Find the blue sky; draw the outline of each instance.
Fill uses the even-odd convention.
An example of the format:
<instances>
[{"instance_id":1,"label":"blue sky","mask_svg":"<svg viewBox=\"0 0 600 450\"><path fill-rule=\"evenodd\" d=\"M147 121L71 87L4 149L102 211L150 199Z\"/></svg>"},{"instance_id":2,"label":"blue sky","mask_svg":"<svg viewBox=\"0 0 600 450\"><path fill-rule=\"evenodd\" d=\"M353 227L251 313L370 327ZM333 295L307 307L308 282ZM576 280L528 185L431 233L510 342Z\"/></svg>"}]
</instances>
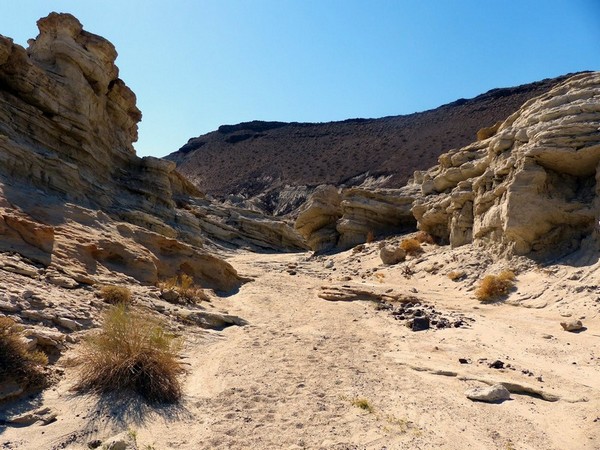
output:
<instances>
[{"instance_id":1,"label":"blue sky","mask_svg":"<svg viewBox=\"0 0 600 450\"><path fill-rule=\"evenodd\" d=\"M121 78L135 91L143 114L139 141L135 145L139 155L163 156L178 149L190 138L216 129L220 125L252 120L308 121L320 122L359 117L378 117L423 111L460 98L469 98L496 87L513 86L578 70L600 70L600 0L443 1L439 0L162 0L22 0L4 3L0 17L0 34L14 38L21 45L37 35L36 20L52 11L69 12L77 16L87 30L105 37L116 45Z\"/></svg>"}]
</instances>

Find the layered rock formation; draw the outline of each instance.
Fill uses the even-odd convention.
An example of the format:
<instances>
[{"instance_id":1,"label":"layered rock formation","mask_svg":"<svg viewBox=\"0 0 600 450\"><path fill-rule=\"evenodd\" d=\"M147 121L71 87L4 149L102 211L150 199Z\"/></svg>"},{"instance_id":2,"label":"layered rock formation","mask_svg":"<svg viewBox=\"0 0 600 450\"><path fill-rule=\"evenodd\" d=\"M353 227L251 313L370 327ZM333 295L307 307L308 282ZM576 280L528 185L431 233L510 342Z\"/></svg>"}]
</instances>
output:
<instances>
[{"instance_id":1,"label":"layered rock formation","mask_svg":"<svg viewBox=\"0 0 600 450\"><path fill-rule=\"evenodd\" d=\"M364 241L369 235L378 236L401 233L414 230L415 222L411 209L414 198L411 194L409 189L383 189L369 190L354 188L343 191L343 198L341 204L342 217L338 222L336 228L340 236L338 243L339 248L349 248Z\"/></svg>"},{"instance_id":2,"label":"layered rock formation","mask_svg":"<svg viewBox=\"0 0 600 450\"><path fill-rule=\"evenodd\" d=\"M286 221L267 216L259 211L240 208L230 204L225 204L205 199L194 199L187 207L194 216L200 229L206 238L217 244L254 249L258 251L265 250L290 251L303 251L310 248L300 234L294 229L293 225Z\"/></svg>"},{"instance_id":3,"label":"layered rock formation","mask_svg":"<svg viewBox=\"0 0 600 450\"><path fill-rule=\"evenodd\" d=\"M346 249L366 241L370 237L380 237L391 234L397 234L415 229L416 223L411 210L417 191L413 185L399 189L366 189L352 188L339 191L334 186L326 185L318 188L303 207L301 207L294 226L306 240L312 250L319 251L333 248Z\"/></svg>"},{"instance_id":4,"label":"layered rock formation","mask_svg":"<svg viewBox=\"0 0 600 450\"><path fill-rule=\"evenodd\" d=\"M306 240L312 250L319 251L336 246L339 238L339 235L336 228L337 222L341 216L341 197L336 187L329 185L324 185L318 187L306 203L301 209L295 223L295 227L298 231Z\"/></svg>"},{"instance_id":5,"label":"layered rock formation","mask_svg":"<svg viewBox=\"0 0 600 450\"><path fill-rule=\"evenodd\" d=\"M497 127L488 131L492 136L439 156L439 164L425 172L417 171L409 184L400 189L345 189L340 192L333 187L320 188L301 209L295 225L314 251L333 247L346 248L365 241L368 235L398 234L417 227L429 233L441 243L448 243L455 247L474 242L498 253L526 255L538 258L556 257L578 248L584 238L590 237L589 245L598 245L591 241L598 236L600 213L600 72L575 75L540 97L529 101Z\"/></svg>"},{"instance_id":6,"label":"layered rock formation","mask_svg":"<svg viewBox=\"0 0 600 450\"><path fill-rule=\"evenodd\" d=\"M94 283L110 275L121 274L149 284L185 271L203 286L223 290L230 290L239 286L242 280L228 263L201 250L201 229L195 216L184 207L203 195L174 170L174 163L153 158L137 158L132 145L137 138L137 124L142 116L135 103L135 96L118 76L118 70L114 63L117 54L111 42L83 30L78 20L69 14L51 14L37 23L41 34L25 49L0 35L0 251L18 253L41 265L48 274L59 272L79 283Z\"/></svg>"},{"instance_id":7,"label":"layered rock formation","mask_svg":"<svg viewBox=\"0 0 600 450\"><path fill-rule=\"evenodd\" d=\"M413 209L419 228L454 246L473 242L493 247L503 253L525 255L542 258L564 254L577 248L585 237L597 237L600 202L600 72L574 76L542 96L531 100L501 124L495 136L440 156L439 165L426 172L415 174L415 183L420 186L423 197L417 200ZM598 245L589 240L588 245Z\"/></svg>"}]
</instances>

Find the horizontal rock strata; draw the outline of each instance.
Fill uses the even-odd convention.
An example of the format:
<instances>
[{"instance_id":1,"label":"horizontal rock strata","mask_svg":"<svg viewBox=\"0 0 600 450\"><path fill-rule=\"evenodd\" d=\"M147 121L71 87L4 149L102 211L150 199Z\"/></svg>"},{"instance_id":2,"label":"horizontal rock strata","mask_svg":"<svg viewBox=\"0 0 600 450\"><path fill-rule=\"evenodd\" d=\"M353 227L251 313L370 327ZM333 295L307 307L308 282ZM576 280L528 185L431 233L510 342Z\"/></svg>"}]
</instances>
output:
<instances>
[{"instance_id":1,"label":"horizontal rock strata","mask_svg":"<svg viewBox=\"0 0 600 450\"><path fill-rule=\"evenodd\" d=\"M68 14L53 13L38 22L40 34L30 41L27 49L13 43L11 39L0 36L0 252L16 252L78 283L92 283L112 273L123 274L149 285L178 273L188 273L202 286L228 291L239 286L242 280L228 263L202 250L201 229L196 218L184 205L204 196L175 171L175 163L150 157L138 158L132 146L137 139L137 124L141 118L134 94L118 76L118 69L114 64L117 54L112 44L103 38L87 32L76 18Z\"/></svg>"},{"instance_id":2,"label":"horizontal rock strata","mask_svg":"<svg viewBox=\"0 0 600 450\"><path fill-rule=\"evenodd\" d=\"M522 255L528 254L542 258L564 254L577 248L585 237L596 237L600 215L600 166L600 72L576 75L540 97L530 100L518 111L503 122L494 136L458 150L450 151L439 158L439 165L427 172L415 174L415 183L420 186L422 195L415 203L413 209L419 228L454 246L473 242L497 248L500 252Z\"/></svg>"}]
</instances>

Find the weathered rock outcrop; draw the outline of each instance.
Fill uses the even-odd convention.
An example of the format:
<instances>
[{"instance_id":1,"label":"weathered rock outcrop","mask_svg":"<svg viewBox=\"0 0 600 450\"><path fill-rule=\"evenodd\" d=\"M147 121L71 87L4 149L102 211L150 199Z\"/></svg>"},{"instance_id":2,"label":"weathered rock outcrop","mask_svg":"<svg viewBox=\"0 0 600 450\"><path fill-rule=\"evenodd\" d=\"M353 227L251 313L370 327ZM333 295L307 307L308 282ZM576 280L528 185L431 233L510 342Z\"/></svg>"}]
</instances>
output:
<instances>
[{"instance_id":1,"label":"weathered rock outcrop","mask_svg":"<svg viewBox=\"0 0 600 450\"><path fill-rule=\"evenodd\" d=\"M311 249L318 251L335 247L346 249L358 244L365 242L370 234L374 236L398 233L415 230L416 223L411 210L415 195L418 190L411 186L400 189L372 189L352 188L344 190L340 194L334 186L320 186L300 211L295 224L296 229L303 235Z\"/></svg>"},{"instance_id":2,"label":"weathered rock outcrop","mask_svg":"<svg viewBox=\"0 0 600 450\"><path fill-rule=\"evenodd\" d=\"M540 97L527 101L518 111L482 137L494 135L439 156L439 165L425 172L416 171L413 180L402 189L393 190L350 188L339 193L334 187L319 190L301 210L295 226L315 251L332 247L347 248L366 241L368 234L383 235L411 230L417 221L418 228L455 247L474 242L488 247L499 253L529 255L535 258L559 256L577 248L585 237L598 237L600 212L600 72L575 75Z\"/></svg>"},{"instance_id":3,"label":"weathered rock outcrop","mask_svg":"<svg viewBox=\"0 0 600 450\"><path fill-rule=\"evenodd\" d=\"M257 250L266 249L282 251L301 251L310 249L304 239L292 226L282 219L266 216L261 212L210 201L206 199L195 199L188 206L189 210L195 217L203 235L215 242L242 247L253 247Z\"/></svg>"},{"instance_id":4,"label":"weathered rock outcrop","mask_svg":"<svg viewBox=\"0 0 600 450\"><path fill-rule=\"evenodd\" d=\"M522 108L502 123L495 136L440 156L438 166L424 173L415 173L415 182L421 189L423 197L416 201L413 209L419 228L455 246L473 242L495 247L501 252L538 257L557 256L576 249L586 236L596 237L600 213L600 72L575 75L546 94L525 103Z\"/></svg>"},{"instance_id":5,"label":"weathered rock outcrop","mask_svg":"<svg viewBox=\"0 0 600 450\"><path fill-rule=\"evenodd\" d=\"M61 273L79 282L92 283L112 273L120 273L149 284L179 272L189 273L203 286L223 290L230 290L240 285L241 279L228 263L202 250L201 229L196 218L185 206L203 195L175 171L175 163L154 158L138 158L132 145L137 138L137 124L141 118L135 96L118 76L118 70L114 63L117 54L112 44L103 38L84 31L79 21L71 15L53 13L38 22L40 33L25 49L0 35L0 251L18 253L46 267L49 273Z\"/></svg>"},{"instance_id":6,"label":"weathered rock outcrop","mask_svg":"<svg viewBox=\"0 0 600 450\"><path fill-rule=\"evenodd\" d=\"M414 198L410 188L394 189L379 189L371 190L356 188L344 190L341 205L342 216L336 227L340 235L338 246L342 248L349 248L365 241L370 233L374 235L398 234L409 231L413 231L416 225L411 209Z\"/></svg>"},{"instance_id":7,"label":"weathered rock outcrop","mask_svg":"<svg viewBox=\"0 0 600 450\"><path fill-rule=\"evenodd\" d=\"M301 209L295 223L295 227L298 231L306 240L310 248L315 251L319 251L334 247L337 244L339 237L336 227L337 222L342 214L340 205L341 201L341 197L336 187L329 185L324 185L318 187L306 203Z\"/></svg>"}]
</instances>

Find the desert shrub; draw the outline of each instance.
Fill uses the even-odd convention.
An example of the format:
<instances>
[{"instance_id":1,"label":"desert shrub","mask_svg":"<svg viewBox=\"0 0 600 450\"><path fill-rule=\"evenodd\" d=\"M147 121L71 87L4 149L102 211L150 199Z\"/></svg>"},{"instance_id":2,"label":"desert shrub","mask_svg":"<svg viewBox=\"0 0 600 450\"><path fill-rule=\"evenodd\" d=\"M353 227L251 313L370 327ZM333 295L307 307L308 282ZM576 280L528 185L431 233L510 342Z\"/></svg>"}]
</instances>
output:
<instances>
[{"instance_id":1,"label":"desert shrub","mask_svg":"<svg viewBox=\"0 0 600 450\"><path fill-rule=\"evenodd\" d=\"M44 353L37 351L33 352L28 350L24 342L21 337L21 327L11 319L7 317L0 317L0 383L12 377L19 384L25 387L43 387L47 382L47 378L42 366L48 365L48 358Z\"/></svg>"},{"instance_id":2,"label":"desert shrub","mask_svg":"<svg viewBox=\"0 0 600 450\"><path fill-rule=\"evenodd\" d=\"M515 274L511 271L506 270L497 275L488 275L483 278L479 286L475 292L475 295L478 300L482 302L491 301L499 298L508 294L511 288L514 286Z\"/></svg>"},{"instance_id":3,"label":"desert shrub","mask_svg":"<svg viewBox=\"0 0 600 450\"><path fill-rule=\"evenodd\" d=\"M374 274L377 281L381 283L384 283L385 281L385 273L381 272L377 272Z\"/></svg>"},{"instance_id":4,"label":"desert shrub","mask_svg":"<svg viewBox=\"0 0 600 450\"><path fill-rule=\"evenodd\" d=\"M120 304L126 304L131 302L131 291L127 287L111 285L105 285L100 290L100 295L103 300L108 303L113 305Z\"/></svg>"},{"instance_id":5,"label":"desert shrub","mask_svg":"<svg viewBox=\"0 0 600 450\"><path fill-rule=\"evenodd\" d=\"M173 290L177 292L184 303L198 303L202 301L208 301L209 299L208 295L200 287L196 286L192 277L186 274L182 274L166 280L158 285L163 290Z\"/></svg>"},{"instance_id":6,"label":"desert shrub","mask_svg":"<svg viewBox=\"0 0 600 450\"><path fill-rule=\"evenodd\" d=\"M453 281L457 281L461 279L461 278L465 276L465 272L463 271L453 271L447 274L447 275L449 279Z\"/></svg>"},{"instance_id":7,"label":"desert shrub","mask_svg":"<svg viewBox=\"0 0 600 450\"><path fill-rule=\"evenodd\" d=\"M410 239L405 239L401 241L400 246L407 254L411 255L415 255L422 252L423 250L418 240L414 238L408 238Z\"/></svg>"},{"instance_id":8,"label":"desert shrub","mask_svg":"<svg viewBox=\"0 0 600 450\"><path fill-rule=\"evenodd\" d=\"M373 406L370 403L368 399L364 398L355 398L351 400L352 405L353 405L370 413L372 413L374 410Z\"/></svg>"},{"instance_id":9,"label":"desert shrub","mask_svg":"<svg viewBox=\"0 0 600 450\"><path fill-rule=\"evenodd\" d=\"M433 237L428 233L424 231L420 231L415 234L414 240L415 239L420 243L434 244L435 243Z\"/></svg>"},{"instance_id":10,"label":"desert shrub","mask_svg":"<svg viewBox=\"0 0 600 450\"><path fill-rule=\"evenodd\" d=\"M164 327L159 321L135 311L128 310L124 304L113 307L106 313L101 331L97 334L90 337L84 342L77 386L79 390L101 393L123 390L133 390L150 402L176 402L181 396L182 392L179 377L181 367L178 361L179 341L165 331Z\"/></svg>"}]
</instances>

